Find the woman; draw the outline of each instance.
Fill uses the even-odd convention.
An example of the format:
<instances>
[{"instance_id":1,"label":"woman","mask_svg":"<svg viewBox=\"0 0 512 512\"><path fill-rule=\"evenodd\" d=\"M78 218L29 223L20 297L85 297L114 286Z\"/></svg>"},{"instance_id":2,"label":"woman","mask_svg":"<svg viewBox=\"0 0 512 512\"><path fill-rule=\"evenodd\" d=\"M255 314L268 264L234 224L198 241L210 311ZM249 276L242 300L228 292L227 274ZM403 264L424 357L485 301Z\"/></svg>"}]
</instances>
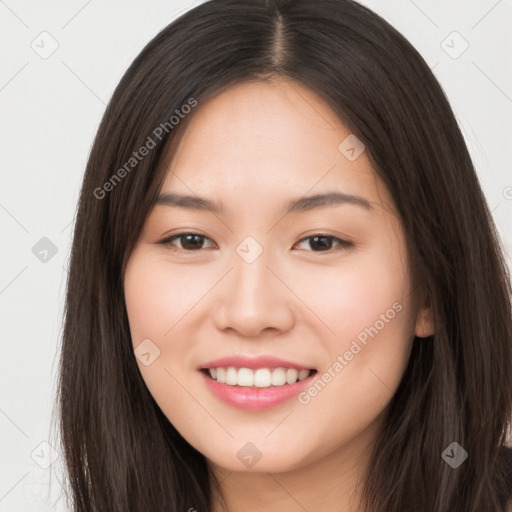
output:
<instances>
[{"instance_id":1,"label":"woman","mask_svg":"<svg viewBox=\"0 0 512 512\"><path fill-rule=\"evenodd\" d=\"M155 37L130 66L109 103L92 149L82 187L71 257L59 390L60 422L73 510L192 510L220 512L224 510L463 511L505 511L511 505L510 426L512 411L512 338L509 277L495 229L463 138L442 90L418 52L384 20L352 0L237 1L213 0L188 11Z\"/></svg>"}]
</instances>

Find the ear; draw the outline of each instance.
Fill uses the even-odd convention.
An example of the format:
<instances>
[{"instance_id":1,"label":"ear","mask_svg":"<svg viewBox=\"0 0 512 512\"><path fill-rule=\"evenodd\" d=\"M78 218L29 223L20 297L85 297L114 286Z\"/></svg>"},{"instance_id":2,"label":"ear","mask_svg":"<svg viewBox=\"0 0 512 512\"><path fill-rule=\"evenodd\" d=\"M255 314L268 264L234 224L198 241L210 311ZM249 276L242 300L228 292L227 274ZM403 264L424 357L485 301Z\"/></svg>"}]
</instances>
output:
<instances>
[{"instance_id":1,"label":"ear","mask_svg":"<svg viewBox=\"0 0 512 512\"><path fill-rule=\"evenodd\" d=\"M425 338L434 335L435 331L435 327L433 309L431 305L430 300L428 294L424 293L418 305L418 307L415 325L415 337Z\"/></svg>"}]
</instances>

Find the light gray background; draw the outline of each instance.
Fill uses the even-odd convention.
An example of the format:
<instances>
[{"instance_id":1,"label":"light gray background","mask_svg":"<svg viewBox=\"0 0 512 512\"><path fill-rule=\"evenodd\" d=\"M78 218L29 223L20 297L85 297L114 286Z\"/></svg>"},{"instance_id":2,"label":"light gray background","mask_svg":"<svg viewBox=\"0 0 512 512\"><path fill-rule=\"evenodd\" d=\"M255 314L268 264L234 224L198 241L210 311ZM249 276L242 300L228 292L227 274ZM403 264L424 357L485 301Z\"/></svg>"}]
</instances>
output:
<instances>
[{"instance_id":1,"label":"light gray background","mask_svg":"<svg viewBox=\"0 0 512 512\"><path fill-rule=\"evenodd\" d=\"M0 48L2 63L0 77L0 124L1 156L0 223L2 238L0 257L0 290L2 333L0 424L0 512L65 510L59 484L61 455L52 450L49 426L54 397L64 295L73 220L81 181L90 146L107 102L126 68L149 40L178 15L201 1L73 0L69 2L0 0ZM512 209L511 143L512 81L510 61L512 0L363 0L365 4L384 17L411 41L429 63L445 90L461 126L510 260L512 236L510 225ZM57 248L57 254L42 263L31 250L42 237L48 237ZM39 54L51 49L57 43L58 49L45 60ZM51 499L45 504L45 488L51 484ZM465 46L464 39L470 47L456 58Z\"/></svg>"}]
</instances>

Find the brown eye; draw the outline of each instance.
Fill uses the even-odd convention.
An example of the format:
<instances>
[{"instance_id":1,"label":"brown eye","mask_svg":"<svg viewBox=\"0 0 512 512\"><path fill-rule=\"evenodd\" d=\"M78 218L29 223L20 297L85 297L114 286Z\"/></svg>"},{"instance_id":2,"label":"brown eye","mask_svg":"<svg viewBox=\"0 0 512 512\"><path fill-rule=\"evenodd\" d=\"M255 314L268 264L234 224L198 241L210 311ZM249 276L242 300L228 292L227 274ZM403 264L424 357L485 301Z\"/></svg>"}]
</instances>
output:
<instances>
[{"instance_id":1,"label":"brown eye","mask_svg":"<svg viewBox=\"0 0 512 512\"><path fill-rule=\"evenodd\" d=\"M179 233L163 240L158 244L169 246L173 249L184 250L182 251L194 252L204 248L203 244L205 240L210 240L209 238L203 235L195 233ZM179 241L180 246L176 247L175 241Z\"/></svg>"},{"instance_id":2,"label":"brown eye","mask_svg":"<svg viewBox=\"0 0 512 512\"><path fill-rule=\"evenodd\" d=\"M197 252L208 247L204 247L204 242L208 241L212 242L211 248L216 245L207 237L197 233L178 233L159 242L158 243L169 247L174 250L180 250L188 252ZM330 235L322 234L317 234L304 238L298 243L308 243L308 250L315 252L330 252L343 250L352 246L352 243Z\"/></svg>"},{"instance_id":3,"label":"brown eye","mask_svg":"<svg viewBox=\"0 0 512 512\"><path fill-rule=\"evenodd\" d=\"M352 243L338 238L330 235L319 234L315 234L315 235L307 237L301 240L299 244L309 241L309 248L314 252L327 252L332 250L334 244L338 245L335 251L347 249L349 247L353 245Z\"/></svg>"}]
</instances>

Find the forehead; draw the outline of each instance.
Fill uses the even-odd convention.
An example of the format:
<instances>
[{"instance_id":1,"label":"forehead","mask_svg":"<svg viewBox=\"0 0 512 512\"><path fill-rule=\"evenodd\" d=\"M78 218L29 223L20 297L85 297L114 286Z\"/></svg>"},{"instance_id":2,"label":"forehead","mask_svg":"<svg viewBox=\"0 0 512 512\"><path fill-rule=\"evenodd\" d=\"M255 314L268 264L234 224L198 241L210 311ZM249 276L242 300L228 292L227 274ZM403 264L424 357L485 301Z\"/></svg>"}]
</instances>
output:
<instances>
[{"instance_id":1,"label":"forehead","mask_svg":"<svg viewBox=\"0 0 512 512\"><path fill-rule=\"evenodd\" d=\"M354 137L321 97L305 86L293 80L279 78L270 80L239 83L203 103L199 103L171 162L162 190L224 198L257 202L262 199L266 201L275 199L281 206L283 194L287 197L338 190L352 194L364 195L372 203L381 204L386 193L364 151L355 159L347 157L346 146Z\"/></svg>"}]
</instances>

